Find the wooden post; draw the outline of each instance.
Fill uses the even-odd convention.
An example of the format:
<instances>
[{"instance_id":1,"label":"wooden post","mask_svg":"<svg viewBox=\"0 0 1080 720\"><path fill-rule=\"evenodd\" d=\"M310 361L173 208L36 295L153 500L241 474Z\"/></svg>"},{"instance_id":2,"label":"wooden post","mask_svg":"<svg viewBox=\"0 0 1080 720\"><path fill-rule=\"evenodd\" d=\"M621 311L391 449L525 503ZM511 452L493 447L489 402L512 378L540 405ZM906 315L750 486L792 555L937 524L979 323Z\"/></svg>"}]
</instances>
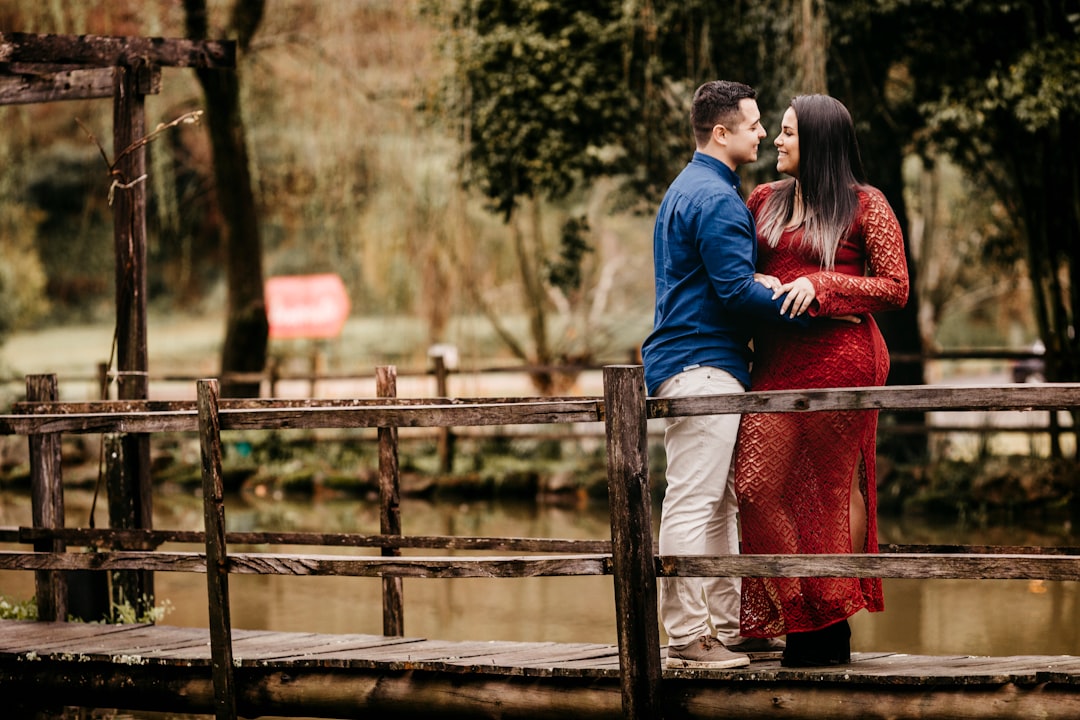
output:
<instances>
[{"instance_id":1,"label":"wooden post","mask_svg":"<svg viewBox=\"0 0 1080 720\"><path fill-rule=\"evenodd\" d=\"M401 535L400 500L400 482L398 444L398 431L396 427L378 427L379 456L380 518L380 532L385 535ZM401 577L384 577L382 581L383 587L383 634L387 636L400 636L404 635L403 602L403 581ZM381 398L396 398L396 366L378 366L376 372L377 396ZM382 547L381 556L401 556L400 548Z\"/></svg>"},{"instance_id":2,"label":"wooden post","mask_svg":"<svg viewBox=\"0 0 1080 720\"><path fill-rule=\"evenodd\" d=\"M326 373L326 363L325 352L320 342L316 340L313 343L311 350L311 360L310 364L311 372L311 376L309 382L309 397L316 398L316 390L318 381Z\"/></svg>"},{"instance_id":3,"label":"wooden post","mask_svg":"<svg viewBox=\"0 0 1080 720\"><path fill-rule=\"evenodd\" d=\"M62 483L61 452L61 438L58 433L34 434L29 436L30 476L32 496L32 524L35 528L60 529L64 527L64 503ZM67 584L63 573L55 571L35 571L35 582L38 613L38 619L46 621L64 621L67 616ZM26 377L26 393L28 401L58 401L58 384L56 375L32 375ZM62 540L54 539L34 542L34 552L65 552L66 546Z\"/></svg>"},{"instance_id":4,"label":"wooden post","mask_svg":"<svg viewBox=\"0 0 1080 720\"><path fill-rule=\"evenodd\" d=\"M268 359L268 375L269 379L268 398L277 398L277 390L281 372L280 368L280 364L276 358L272 357Z\"/></svg>"},{"instance_id":5,"label":"wooden post","mask_svg":"<svg viewBox=\"0 0 1080 720\"><path fill-rule=\"evenodd\" d=\"M454 461L454 435L452 429L448 427L439 428L438 451L440 466L443 473L448 474L452 473ZM440 398L449 398L448 381L449 371L444 355L437 354L432 357L433 363L433 370L436 380L436 396Z\"/></svg>"},{"instance_id":6,"label":"wooden post","mask_svg":"<svg viewBox=\"0 0 1080 720\"><path fill-rule=\"evenodd\" d=\"M114 225L117 352L117 399L148 399L148 386L146 240L146 147L124 152L145 136L145 93L153 69L141 61L134 66L119 65L114 68L113 137L114 161L111 194L113 199ZM110 497L110 509L116 509L117 515L110 514L110 526L122 529L152 529L152 512L149 435L130 434L123 437L122 487L109 489L119 493L119 497ZM136 609L150 610L154 605L153 574L148 571L125 573L119 590Z\"/></svg>"},{"instance_id":7,"label":"wooden post","mask_svg":"<svg viewBox=\"0 0 1080 720\"><path fill-rule=\"evenodd\" d=\"M613 566L620 660L623 711L626 718L641 720L661 717L661 694L662 674L660 658L656 571L652 535L652 505L648 473L646 393L642 366L605 366L603 371L608 477L609 508L613 549Z\"/></svg>"},{"instance_id":8,"label":"wooden post","mask_svg":"<svg viewBox=\"0 0 1080 720\"><path fill-rule=\"evenodd\" d=\"M1061 428L1058 415L1058 410L1050 409L1048 415L1048 429L1050 441L1050 454L1053 459L1058 460L1064 458L1064 452L1062 446L1062 437Z\"/></svg>"},{"instance_id":9,"label":"wooden post","mask_svg":"<svg viewBox=\"0 0 1080 720\"><path fill-rule=\"evenodd\" d=\"M228 585L228 565L222 469L222 451L218 405L219 387L217 379L205 379L197 381L197 398L201 455L209 619L213 683L215 699L215 716L217 720L235 720L237 716Z\"/></svg>"},{"instance_id":10,"label":"wooden post","mask_svg":"<svg viewBox=\"0 0 1080 720\"><path fill-rule=\"evenodd\" d=\"M108 364L104 362L99 362L97 368L98 398L106 401L109 397L109 368Z\"/></svg>"}]
</instances>

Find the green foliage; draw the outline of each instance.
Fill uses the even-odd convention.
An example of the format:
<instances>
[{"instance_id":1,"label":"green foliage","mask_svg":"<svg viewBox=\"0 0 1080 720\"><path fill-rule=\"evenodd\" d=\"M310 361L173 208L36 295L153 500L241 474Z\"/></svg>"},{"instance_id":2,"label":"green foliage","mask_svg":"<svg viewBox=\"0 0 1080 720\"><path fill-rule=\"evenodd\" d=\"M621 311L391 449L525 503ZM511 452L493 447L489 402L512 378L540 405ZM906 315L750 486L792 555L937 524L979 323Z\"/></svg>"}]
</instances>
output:
<instances>
[{"instance_id":1,"label":"green foliage","mask_svg":"<svg viewBox=\"0 0 1080 720\"><path fill-rule=\"evenodd\" d=\"M47 277L37 245L37 231L48 219L48 215L28 199L26 171L27 155L26 149L0 143L0 213L0 328L0 343L11 332L32 326L49 309L49 300L46 294Z\"/></svg>"},{"instance_id":2,"label":"green foliage","mask_svg":"<svg viewBox=\"0 0 1080 720\"><path fill-rule=\"evenodd\" d=\"M1080 17L1070 3L970 2L952 4L912 3L922 21L917 28L907 8L895 18L913 31L908 37L908 70L915 81L912 98L923 120L923 150L946 149L976 181L992 188L1026 238L1027 265L1035 302L1035 315L1048 355L1048 376L1054 380L1074 380L1080 377L1080 336L1075 332L1080 271L1080 215L1070 209L1080 206L1080 148L1070 140L1080 122ZM967 27L976 30L957 35L950 28Z\"/></svg>"},{"instance_id":3,"label":"green foliage","mask_svg":"<svg viewBox=\"0 0 1080 720\"><path fill-rule=\"evenodd\" d=\"M258 40L240 57L239 77L257 184L267 274L337 271L346 279L357 314L427 316L417 344L449 340L454 318L478 311L480 294L501 314L522 314L518 286L531 282L527 299L558 305L552 328L591 318L573 329L579 339L598 337L590 295L600 275L620 265L608 313L647 326L648 269L638 259L648 231L618 215L631 208L645 216L693 151L686 116L695 85L719 76L755 85L770 137L790 96L800 91L802 18L798 0L601 0L584 4L549 0L408 0L355 3L283 0L267 5ZM956 201L991 207L1003 230L994 242L1012 268L1025 256L1049 352L1077 353L1073 300L1080 284L1072 258L1080 256L1076 214L1077 152L1070 133L1080 118L1079 18L1072 0L854 0L819 4L828 15L828 85L854 112L867 170L905 222L901 168L905 155L918 152L930 165L949 152L980 192ZM111 226L101 165L75 118L107 137L110 103L98 101L0 109L7 133L0 141L0 234L5 240L0 286L0 337L15 323L40 319L46 295L55 308L106 309L113 300ZM205 129L185 127L150 147L149 299L161 308L176 300L219 307L224 233L212 187L211 159ZM0 13L11 27L28 32L184 35L181 6L147 4L136 16L115 11L106 0L64 5L17 0ZM203 105L193 72L167 72L161 94L147 98L148 128ZM501 221L524 201L537 208L524 263ZM775 178L774 157L766 141L759 162L744 172L754 182ZM226 23L231 1L210 3L210 22ZM502 351L502 334L482 348L488 355ZM394 331L376 343L400 342ZM1080 369L1062 366L1060 379ZM496 213L477 212L481 200Z\"/></svg>"},{"instance_id":4,"label":"green foliage","mask_svg":"<svg viewBox=\"0 0 1080 720\"><path fill-rule=\"evenodd\" d=\"M481 189L495 210L507 219L522 197L564 198L579 184L602 175L619 176L637 197L655 198L687 161L693 148L688 125L689 102L695 86L706 80L724 76L762 87L766 117L779 116L791 93L788 54L771 52L761 38L790 38L792 24L786 1L718 3L704 0L604 1L581 6L547 0L432 0L426 7L451 27L445 43L452 65L441 110L457 120L463 140L464 181Z\"/></svg>"},{"instance_id":5,"label":"green foliage","mask_svg":"<svg viewBox=\"0 0 1080 720\"><path fill-rule=\"evenodd\" d=\"M508 219L522 197L564 198L583 179L613 170L621 155L616 150L621 130L627 126L639 102L629 93L624 70L626 27L622 14L623 0L602 0L582 9L572 4L535 0L504 2L493 0L463 0L444 9L455 32L450 45L457 69L448 102L461 125L465 144L465 183L475 183L491 202L493 209Z\"/></svg>"},{"instance_id":6,"label":"green foliage","mask_svg":"<svg viewBox=\"0 0 1080 720\"><path fill-rule=\"evenodd\" d=\"M12 331L31 327L48 309L49 301L45 293L46 285L46 275L35 245L35 231L43 216L41 212L18 202L0 203L0 237L4 237L4 242L0 247L0 342Z\"/></svg>"},{"instance_id":7,"label":"green foliage","mask_svg":"<svg viewBox=\"0 0 1080 720\"><path fill-rule=\"evenodd\" d=\"M167 600L158 605L150 606L149 598L144 595L139 603L135 606L126 600L119 603L110 603L110 615L102 620L103 623L120 624L153 624L161 621L173 609L171 601Z\"/></svg>"},{"instance_id":8,"label":"green foliage","mask_svg":"<svg viewBox=\"0 0 1080 720\"><path fill-rule=\"evenodd\" d=\"M1074 469L1070 461L1020 456L1000 456L976 462L944 459L916 465L893 467L882 477L879 489L879 512L888 515L920 515L982 521L1009 522L1024 514L1031 513L1067 515L1069 500L1074 490Z\"/></svg>"},{"instance_id":9,"label":"green foliage","mask_svg":"<svg viewBox=\"0 0 1080 720\"><path fill-rule=\"evenodd\" d=\"M439 101L425 106L430 115L454 128L460 138L459 153L462 185L486 199L488 210L504 220L514 253L531 344L520 340L501 320L502 302L476 288L472 296L516 357L543 366L566 358L590 359L604 340L596 325L620 256L596 244L606 229L598 219L629 209L650 213L656 199L693 153L687 116L693 91L699 82L721 75L754 83L770 65L761 49L761 31L787 21L782 13L770 13L773 3L729 3L733 22L714 22L716 2L605 0L579 5L541 0L460 0L424 3L429 15L446 28L442 38L448 64ZM554 254L545 238L552 215L572 218L561 221L559 249ZM533 379L540 393L554 392L565 380L538 373ZM580 205L604 205L582 220ZM712 52L724 47L722 64Z\"/></svg>"},{"instance_id":10,"label":"green foliage","mask_svg":"<svg viewBox=\"0 0 1080 720\"><path fill-rule=\"evenodd\" d=\"M6 596L0 596L0 619L11 620L37 620L37 605L35 599L23 600L22 601L10 598Z\"/></svg>"},{"instance_id":11,"label":"green foliage","mask_svg":"<svg viewBox=\"0 0 1080 720\"><path fill-rule=\"evenodd\" d=\"M583 281L582 272L582 261L584 256L593 251L587 240L589 229L587 219L583 218L569 218L562 226L559 259L548 262L548 282L568 295L580 289Z\"/></svg>"}]
</instances>

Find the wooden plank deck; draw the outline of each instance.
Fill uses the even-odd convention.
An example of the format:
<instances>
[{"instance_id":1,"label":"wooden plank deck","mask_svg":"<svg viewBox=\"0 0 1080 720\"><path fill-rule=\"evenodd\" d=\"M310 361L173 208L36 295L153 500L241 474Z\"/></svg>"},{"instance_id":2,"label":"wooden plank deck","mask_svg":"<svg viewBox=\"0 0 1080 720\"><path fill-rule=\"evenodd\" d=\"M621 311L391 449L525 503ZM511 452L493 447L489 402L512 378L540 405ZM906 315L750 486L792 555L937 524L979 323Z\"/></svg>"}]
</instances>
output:
<instances>
[{"instance_id":1,"label":"wooden plank deck","mask_svg":"<svg viewBox=\"0 0 1080 720\"><path fill-rule=\"evenodd\" d=\"M395 717L622 718L617 646L586 643L448 641L375 635L233 630L233 652L240 714L348 718L391 714ZM782 669L777 654L757 656L749 668L716 671L664 670L663 695L668 717L933 718L1033 717L1071 719L1080 717L1080 656L975 657L971 656L924 656L865 652L853 654L853 664L836 668ZM210 637L207 629L166 626L0 621L0 690L5 698L27 697L24 713L52 704L213 714Z\"/></svg>"}]
</instances>

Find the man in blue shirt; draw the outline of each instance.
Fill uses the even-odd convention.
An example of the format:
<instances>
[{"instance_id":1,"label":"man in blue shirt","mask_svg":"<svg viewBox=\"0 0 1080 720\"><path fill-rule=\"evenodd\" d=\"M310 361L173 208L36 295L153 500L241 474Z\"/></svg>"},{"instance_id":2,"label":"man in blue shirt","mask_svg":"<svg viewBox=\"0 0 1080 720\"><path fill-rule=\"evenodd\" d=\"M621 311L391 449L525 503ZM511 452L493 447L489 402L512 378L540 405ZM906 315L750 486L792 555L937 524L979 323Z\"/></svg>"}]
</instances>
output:
<instances>
[{"instance_id":1,"label":"man in blue shirt","mask_svg":"<svg viewBox=\"0 0 1080 720\"><path fill-rule=\"evenodd\" d=\"M744 392L749 386L751 328L761 322L807 323L806 315L780 314L784 296L773 298L773 291L754 280L757 247L755 221L739 192L738 166L756 160L759 142L765 135L753 88L737 82L712 80L695 91L690 118L697 149L691 161L670 186L658 210L654 231L656 302L654 328L642 346L646 385L651 395L665 397ZM738 553L737 504L729 474L741 417L736 414L670 418L665 433L667 485L661 513L659 549L660 555L718 555ZM669 639L667 667L725 668L749 665L747 652L781 650L782 640L742 638L739 634L740 578L660 578L660 615Z\"/></svg>"}]
</instances>

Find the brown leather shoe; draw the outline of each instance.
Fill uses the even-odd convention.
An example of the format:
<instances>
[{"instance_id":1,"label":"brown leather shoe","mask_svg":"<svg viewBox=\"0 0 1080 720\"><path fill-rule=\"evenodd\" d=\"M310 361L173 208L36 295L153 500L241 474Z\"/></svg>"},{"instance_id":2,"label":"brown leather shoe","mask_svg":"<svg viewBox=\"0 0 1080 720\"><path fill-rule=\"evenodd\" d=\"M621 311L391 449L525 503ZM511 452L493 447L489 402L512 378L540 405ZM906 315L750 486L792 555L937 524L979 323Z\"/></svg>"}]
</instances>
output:
<instances>
[{"instance_id":1,"label":"brown leather shoe","mask_svg":"<svg viewBox=\"0 0 1080 720\"><path fill-rule=\"evenodd\" d=\"M743 667L750 665L750 659L747 655L735 653L728 649L715 638L710 635L703 635L695 641L682 646L668 646L668 651L665 667L672 668L720 669Z\"/></svg>"}]
</instances>

